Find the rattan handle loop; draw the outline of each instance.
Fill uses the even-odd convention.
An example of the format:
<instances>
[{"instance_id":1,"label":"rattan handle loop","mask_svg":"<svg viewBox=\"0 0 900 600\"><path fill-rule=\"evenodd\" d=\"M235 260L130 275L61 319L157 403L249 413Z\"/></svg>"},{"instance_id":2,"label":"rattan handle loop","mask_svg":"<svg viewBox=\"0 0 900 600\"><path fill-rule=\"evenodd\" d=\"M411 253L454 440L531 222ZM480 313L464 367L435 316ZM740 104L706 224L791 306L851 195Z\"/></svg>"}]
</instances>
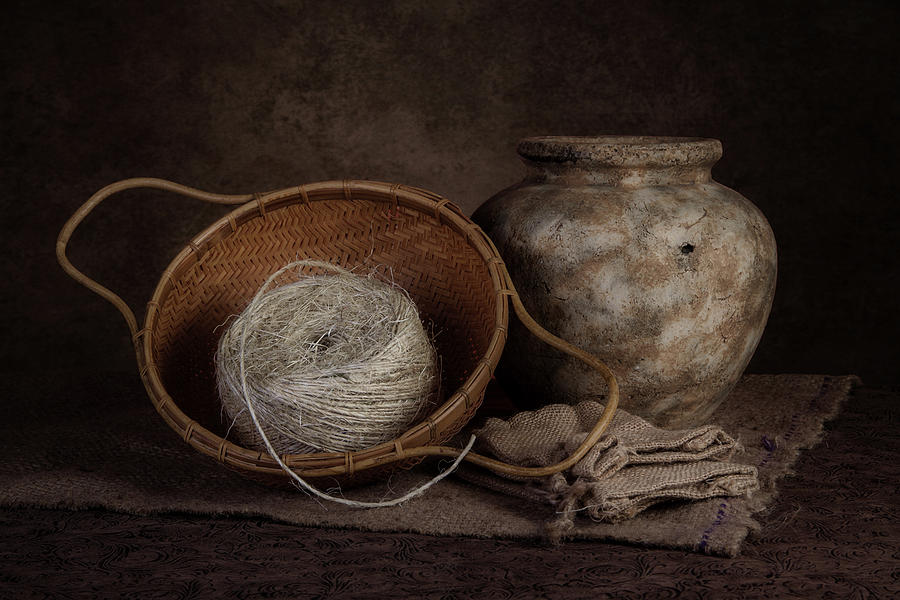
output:
<instances>
[{"instance_id":1,"label":"rattan handle loop","mask_svg":"<svg viewBox=\"0 0 900 600\"><path fill-rule=\"evenodd\" d=\"M106 198L122 191L138 188L149 188L167 191L188 197L218 204L238 204L247 202L253 198L253 194L241 195L227 195L210 193L162 179L152 178L131 178L108 185L91 196L67 221L59 234L56 245L57 260L65 272L79 283L107 300L121 312L125 319L133 338L138 334L137 321L133 311L121 297L87 276L71 264L66 255L67 245L72 235L81 222Z\"/></svg>"},{"instance_id":2,"label":"rattan handle loop","mask_svg":"<svg viewBox=\"0 0 900 600\"><path fill-rule=\"evenodd\" d=\"M508 287L511 292L510 296L515 313L522 323L538 338L557 349L582 361L599 372L608 385L608 395L603 412L589 434L572 455L557 464L541 467L524 467L503 462L472 452L466 453L465 460L499 473L522 477L543 477L564 471L577 464L600 439L613 419L619 400L619 389L615 375L604 363L594 356L576 347L548 332L535 321L527 311L513 285L504 264L502 269ZM425 446L403 450L406 457L432 456L436 455L452 457L461 454L459 449L443 446Z\"/></svg>"},{"instance_id":3,"label":"rattan handle loop","mask_svg":"<svg viewBox=\"0 0 900 600\"><path fill-rule=\"evenodd\" d=\"M505 264L501 260L498 265L503 277L514 311L519 319L531 333L547 344L563 352L580 360L600 373L608 386L608 396L602 414L590 433L572 455L557 464L544 467L523 467L498 461L473 452L466 454L465 459L495 472L524 477L542 477L564 471L577 464L600 439L612 421L619 402L619 388L615 375L607 365L591 354L550 333L538 324L526 310L514 285ZM478 225L472 224L496 257L500 256L498 249L488 235ZM457 455L459 450L451 449L451 453L445 455ZM430 447L425 447L420 450L425 450ZM444 454L442 451L434 454Z\"/></svg>"}]
</instances>

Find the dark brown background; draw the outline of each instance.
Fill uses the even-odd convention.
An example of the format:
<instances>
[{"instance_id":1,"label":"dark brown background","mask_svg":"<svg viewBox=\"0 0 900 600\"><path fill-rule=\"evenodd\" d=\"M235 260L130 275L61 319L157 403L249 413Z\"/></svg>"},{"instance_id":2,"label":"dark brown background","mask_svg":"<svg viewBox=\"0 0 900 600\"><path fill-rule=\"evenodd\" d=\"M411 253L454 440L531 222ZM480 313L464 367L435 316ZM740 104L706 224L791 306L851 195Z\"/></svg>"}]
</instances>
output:
<instances>
[{"instance_id":1,"label":"dark brown background","mask_svg":"<svg viewBox=\"0 0 900 600\"><path fill-rule=\"evenodd\" d=\"M266 2L226 1L201 3L19 2L5 12L0 29L3 46L2 227L2 365L8 373L47 369L117 371L135 369L126 327L114 309L64 277L53 259L55 237L66 218L96 189L121 178L146 175L167 178L205 189L233 193L265 190L324 179L370 178L422 186L450 197L470 212L494 192L517 181L523 173L513 148L524 135L609 133L704 136L722 139L726 154L714 171L715 178L753 200L769 218L780 247L779 287L768 329L749 369L754 372L857 373L870 385L897 384L896 210L898 9L887 2L809 3L730 3L602 2ZM142 307L170 257L221 211L152 193L132 193L107 203L71 242L73 262Z\"/></svg>"}]
</instances>

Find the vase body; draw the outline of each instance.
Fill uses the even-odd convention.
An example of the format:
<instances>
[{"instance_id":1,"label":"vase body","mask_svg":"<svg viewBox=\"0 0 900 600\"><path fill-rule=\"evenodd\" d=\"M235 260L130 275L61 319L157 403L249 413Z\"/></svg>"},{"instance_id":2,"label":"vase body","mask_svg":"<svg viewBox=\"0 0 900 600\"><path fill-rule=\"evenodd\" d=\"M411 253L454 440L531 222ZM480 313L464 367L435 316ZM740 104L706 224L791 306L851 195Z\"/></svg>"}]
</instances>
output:
<instances>
[{"instance_id":1,"label":"vase body","mask_svg":"<svg viewBox=\"0 0 900 600\"><path fill-rule=\"evenodd\" d=\"M665 428L686 428L704 423L737 382L756 348L768 318L776 283L776 246L771 228L762 213L742 195L711 180L710 169L721 156L721 143L706 138L586 137L527 138L517 148L529 171L524 181L493 196L472 217L496 243L528 312L550 332L596 355L614 371L620 384L621 407ZM498 376L525 407L604 398L606 389L602 378L583 364L549 349L511 319L511 327Z\"/></svg>"}]
</instances>

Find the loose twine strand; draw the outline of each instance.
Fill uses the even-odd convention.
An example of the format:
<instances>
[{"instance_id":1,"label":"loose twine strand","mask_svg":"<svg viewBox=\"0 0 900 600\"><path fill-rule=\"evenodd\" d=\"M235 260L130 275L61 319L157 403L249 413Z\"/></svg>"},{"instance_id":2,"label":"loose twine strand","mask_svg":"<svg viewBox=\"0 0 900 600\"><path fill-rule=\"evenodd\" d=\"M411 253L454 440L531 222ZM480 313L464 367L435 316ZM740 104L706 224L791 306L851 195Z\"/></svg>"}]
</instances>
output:
<instances>
[{"instance_id":1,"label":"loose twine strand","mask_svg":"<svg viewBox=\"0 0 900 600\"><path fill-rule=\"evenodd\" d=\"M400 497L391 500L374 502L357 501L331 495L317 489L295 473L281 458L264 430L258 415L248 379L248 371L244 351L252 323L248 321L242 321L240 325L239 348L239 382L243 400L253 425L267 451L273 459L291 478L299 486L307 492L322 499L353 507L372 508L395 506L423 493L429 488L452 473L471 450L476 439L474 434L449 468L423 484ZM303 260L290 263L283 267L269 277L254 297L245 312L254 313L265 301L266 292L271 284L280 276L289 270L301 267L314 267L344 275L352 275L348 270L326 262L310 260Z\"/></svg>"}]
</instances>

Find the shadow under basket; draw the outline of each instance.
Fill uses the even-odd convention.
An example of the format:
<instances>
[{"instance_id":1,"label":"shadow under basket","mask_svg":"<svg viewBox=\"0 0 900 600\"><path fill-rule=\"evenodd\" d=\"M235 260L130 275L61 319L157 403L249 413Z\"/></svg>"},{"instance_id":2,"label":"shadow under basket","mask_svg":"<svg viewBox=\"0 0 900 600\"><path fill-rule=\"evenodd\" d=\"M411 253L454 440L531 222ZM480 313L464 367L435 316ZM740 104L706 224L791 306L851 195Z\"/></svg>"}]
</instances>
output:
<instances>
[{"instance_id":1,"label":"shadow under basket","mask_svg":"<svg viewBox=\"0 0 900 600\"><path fill-rule=\"evenodd\" d=\"M158 413L188 445L247 477L269 484L287 484L291 479L267 453L248 449L226 436L227 426L217 393L214 357L219 338L231 316L241 313L269 276L289 262L307 259L325 261L365 273L375 270L409 292L434 340L440 361L442 398L432 413L390 442L353 452L286 455L280 458L298 475L317 486L352 485L380 478L386 470L411 467L427 455L452 456L455 449L441 447L475 415L505 345L510 297L517 301L516 313L525 316L501 258L489 238L450 201L428 191L395 184L366 181L338 181L315 183L267 193L235 196L212 194L158 179L141 178L122 181L98 191L65 225L57 243L57 257L67 273L120 308L132 331L141 378ZM241 205L196 236L169 264L148 304L143 327L139 327L132 311L118 296L75 269L64 255L67 242L77 226L102 200L123 190L142 187L166 190L210 202Z\"/></svg>"}]
</instances>

